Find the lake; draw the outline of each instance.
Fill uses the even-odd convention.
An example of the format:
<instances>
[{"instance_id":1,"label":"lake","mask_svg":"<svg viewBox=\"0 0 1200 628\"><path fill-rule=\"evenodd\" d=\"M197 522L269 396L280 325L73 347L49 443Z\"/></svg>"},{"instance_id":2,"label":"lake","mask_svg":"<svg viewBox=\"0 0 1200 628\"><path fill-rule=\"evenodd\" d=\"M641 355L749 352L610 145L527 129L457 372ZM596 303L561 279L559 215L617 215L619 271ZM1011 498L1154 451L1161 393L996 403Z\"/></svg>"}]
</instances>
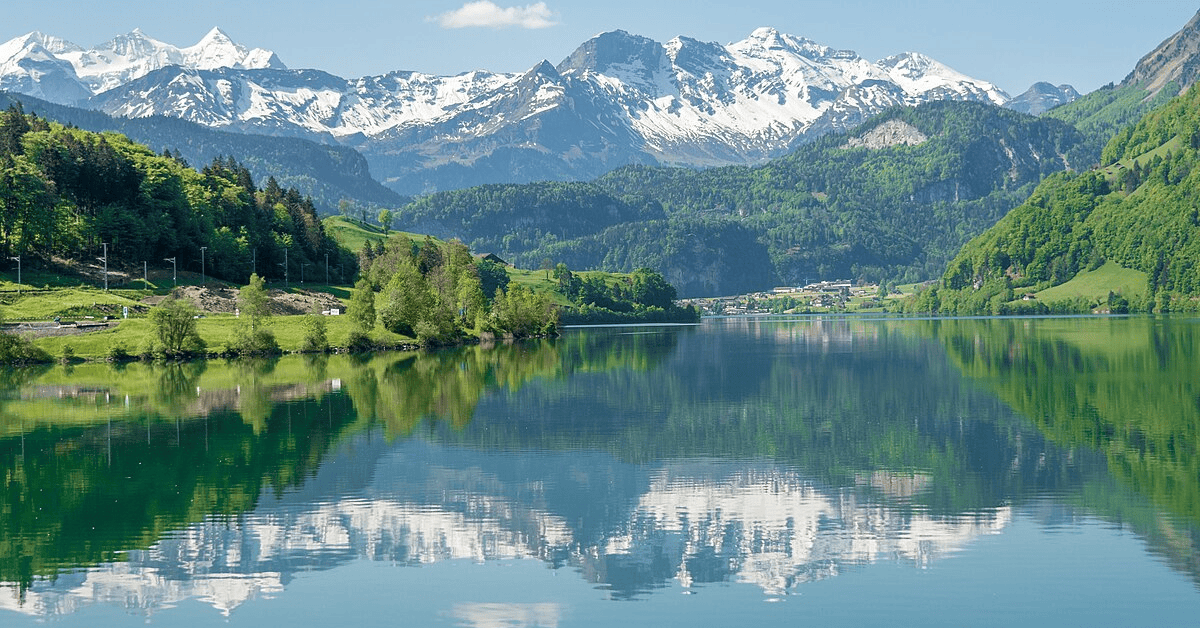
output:
<instances>
[{"instance_id":1,"label":"lake","mask_svg":"<svg viewBox=\"0 0 1200 628\"><path fill-rule=\"evenodd\" d=\"M288 357L272 361L22 369L0 372L0 625L118 626L415 625L478 627L904 625L941 626L1067 626L1189 625L1200 616L1200 320L1192 318L915 319L802 317L705 320L700 326L573 329L554 340L377 356Z\"/></svg>"}]
</instances>

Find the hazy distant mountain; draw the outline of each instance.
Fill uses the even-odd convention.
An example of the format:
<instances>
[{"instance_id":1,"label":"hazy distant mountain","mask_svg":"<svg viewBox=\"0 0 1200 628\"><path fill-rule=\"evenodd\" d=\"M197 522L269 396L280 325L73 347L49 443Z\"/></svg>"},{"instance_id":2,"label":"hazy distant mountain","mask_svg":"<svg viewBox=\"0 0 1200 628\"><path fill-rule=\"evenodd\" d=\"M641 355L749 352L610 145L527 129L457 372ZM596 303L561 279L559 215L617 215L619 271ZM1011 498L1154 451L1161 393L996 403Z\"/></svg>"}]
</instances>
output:
<instances>
[{"instance_id":1,"label":"hazy distant mountain","mask_svg":"<svg viewBox=\"0 0 1200 628\"><path fill-rule=\"evenodd\" d=\"M1004 107L1023 113L1034 115L1039 115L1057 106L1075 101L1081 95L1070 85L1063 85L1055 86L1046 82L1037 82L1025 92L1007 102Z\"/></svg>"}]
</instances>

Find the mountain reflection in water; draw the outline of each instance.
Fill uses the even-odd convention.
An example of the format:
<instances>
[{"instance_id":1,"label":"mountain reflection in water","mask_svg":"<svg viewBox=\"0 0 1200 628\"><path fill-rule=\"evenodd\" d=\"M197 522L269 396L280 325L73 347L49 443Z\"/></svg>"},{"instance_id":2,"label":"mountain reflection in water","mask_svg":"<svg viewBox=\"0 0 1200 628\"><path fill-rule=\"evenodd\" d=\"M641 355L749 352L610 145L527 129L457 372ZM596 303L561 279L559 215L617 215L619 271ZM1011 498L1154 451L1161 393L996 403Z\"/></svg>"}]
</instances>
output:
<instances>
[{"instance_id":1,"label":"mountain reflection in water","mask_svg":"<svg viewBox=\"0 0 1200 628\"><path fill-rule=\"evenodd\" d=\"M802 320L794 321L726 321L633 334L601 329L572 332L555 341L356 359L339 356L224 365L87 367L11 373L0 407L0 457L6 472L0 561L0 612L35 618L70 616L89 606L119 606L147 617L196 600L227 615L255 600L280 596L298 576L367 561L414 567L452 561L538 560L597 585L609 599L651 599L668 587L701 594L708 585L751 586L769 600L791 595L808 584L884 561L929 569L1011 525L1018 510L1050 527L1099 516L1132 528L1175 569L1196 581L1198 523L1189 500L1195 486L1143 489L1137 459L1121 458L1104 441L1068 442L1070 421L1104 422L1104 414L1037 416L1036 395L1013 396L1012 361L982 358L991 342L1050 360L1067 352L1082 382L1089 371L1089 351L1112 351L1064 333L1027 334L995 321ZM565 610L556 604L456 603L447 615L466 625L560 625ZM1167 333L1178 359L1194 359L1196 326L1146 332L1150 341ZM1184 478L1194 458L1179 452L1149 471ZM1170 435L1175 450L1195 452L1195 433ZM1197 385L1175 382L1180 399L1195 399Z\"/></svg>"}]
</instances>

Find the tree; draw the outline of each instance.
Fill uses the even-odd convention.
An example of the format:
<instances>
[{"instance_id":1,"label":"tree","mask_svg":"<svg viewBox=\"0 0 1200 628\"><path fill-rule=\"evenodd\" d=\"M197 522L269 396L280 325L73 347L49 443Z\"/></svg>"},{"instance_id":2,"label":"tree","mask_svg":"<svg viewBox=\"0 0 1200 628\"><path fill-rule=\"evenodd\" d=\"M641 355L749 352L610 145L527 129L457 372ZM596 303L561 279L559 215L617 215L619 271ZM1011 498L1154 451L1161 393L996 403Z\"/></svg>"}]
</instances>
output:
<instances>
[{"instance_id":1,"label":"tree","mask_svg":"<svg viewBox=\"0 0 1200 628\"><path fill-rule=\"evenodd\" d=\"M648 307L657 307L668 310L673 304L676 297L676 289L665 280L662 275L649 268L639 268L633 272L632 279L633 299L635 303Z\"/></svg>"},{"instance_id":2,"label":"tree","mask_svg":"<svg viewBox=\"0 0 1200 628\"><path fill-rule=\"evenodd\" d=\"M313 312L305 316L303 323L304 331L305 332L301 347L301 351L312 353L323 353L328 351L329 347L327 331L327 323L324 316L317 312Z\"/></svg>"},{"instance_id":3,"label":"tree","mask_svg":"<svg viewBox=\"0 0 1200 628\"><path fill-rule=\"evenodd\" d=\"M388 209L382 209L378 215L378 221L382 228L384 234L387 235L392 225L394 219L394 215L392 211Z\"/></svg>"},{"instance_id":4,"label":"tree","mask_svg":"<svg viewBox=\"0 0 1200 628\"><path fill-rule=\"evenodd\" d=\"M237 301L241 317L248 323L251 332L257 332L271 315L269 307L269 297L265 288L265 280L256 274L251 274L248 285L240 289Z\"/></svg>"},{"instance_id":5,"label":"tree","mask_svg":"<svg viewBox=\"0 0 1200 628\"><path fill-rule=\"evenodd\" d=\"M163 353L169 356L179 356L204 351L205 343L198 334L196 321L200 311L189 302L172 297L165 300L151 311L150 316L154 331Z\"/></svg>"},{"instance_id":6,"label":"tree","mask_svg":"<svg viewBox=\"0 0 1200 628\"><path fill-rule=\"evenodd\" d=\"M484 295L494 295L497 290L506 291L509 284L510 278L504 267L490 260L483 259L476 262L477 274L481 285L481 289Z\"/></svg>"},{"instance_id":7,"label":"tree","mask_svg":"<svg viewBox=\"0 0 1200 628\"><path fill-rule=\"evenodd\" d=\"M429 317L433 312L436 302L429 282L411 262L403 261L399 265L391 280L384 289L382 295L383 302L379 310L379 319L385 328L395 333L413 337L418 324Z\"/></svg>"},{"instance_id":8,"label":"tree","mask_svg":"<svg viewBox=\"0 0 1200 628\"><path fill-rule=\"evenodd\" d=\"M347 312L356 330L364 334L368 333L374 329L376 321L375 293L369 280L361 277L355 285L348 308Z\"/></svg>"},{"instance_id":9,"label":"tree","mask_svg":"<svg viewBox=\"0 0 1200 628\"><path fill-rule=\"evenodd\" d=\"M265 289L264 280L256 274L252 274L248 284L239 291L238 301L239 311L239 325L235 331L233 343L230 348L235 352L243 355L256 354L272 354L280 351L273 333L266 326L266 321L271 315L269 308L269 298Z\"/></svg>"}]
</instances>

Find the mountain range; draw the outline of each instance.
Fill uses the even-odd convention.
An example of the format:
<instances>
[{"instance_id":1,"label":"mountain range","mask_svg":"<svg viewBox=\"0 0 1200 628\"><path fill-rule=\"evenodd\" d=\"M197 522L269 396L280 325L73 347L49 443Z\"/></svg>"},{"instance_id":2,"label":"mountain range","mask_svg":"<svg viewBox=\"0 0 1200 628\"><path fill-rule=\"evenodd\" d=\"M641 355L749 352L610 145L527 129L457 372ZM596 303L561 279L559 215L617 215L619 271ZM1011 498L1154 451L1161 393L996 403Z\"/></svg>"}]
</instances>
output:
<instances>
[{"instance_id":1,"label":"mountain range","mask_svg":"<svg viewBox=\"0 0 1200 628\"><path fill-rule=\"evenodd\" d=\"M944 100L987 102L1033 113L1078 96L1071 87L1040 88L1013 99L993 84L967 76L914 51L872 62L849 50L839 50L764 27L744 39L724 46L680 36L664 44L620 30L590 38L557 66L545 61L522 73L469 72L450 77L403 71L348 80L317 70L289 70L273 52L238 45L217 28L192 47L176 48L136 30L90 50L42 33L30 33L0 45L0 88L130 118L170 116L236 132L299 137L354 147L366 157L376 178L400 193L417 194L484 183L590 179L627 164L706 166L756 163L785 153L826 133L852 128L890 107Z\"/></svg>"}]
</instances>

